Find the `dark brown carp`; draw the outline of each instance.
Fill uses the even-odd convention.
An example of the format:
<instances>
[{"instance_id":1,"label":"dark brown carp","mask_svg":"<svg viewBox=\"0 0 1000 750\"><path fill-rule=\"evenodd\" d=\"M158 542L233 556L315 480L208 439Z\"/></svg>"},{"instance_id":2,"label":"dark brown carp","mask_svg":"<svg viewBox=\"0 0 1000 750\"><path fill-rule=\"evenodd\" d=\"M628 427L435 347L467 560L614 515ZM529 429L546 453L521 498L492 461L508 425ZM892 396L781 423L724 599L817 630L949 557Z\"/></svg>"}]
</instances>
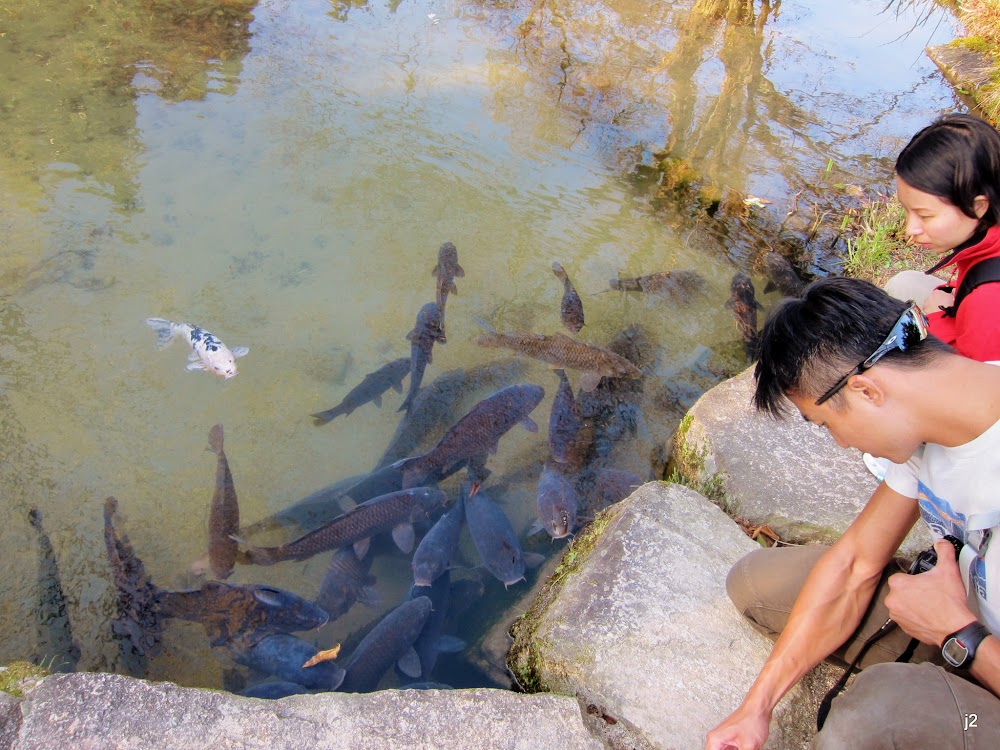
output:
<instances>
[{"instance_id":1,"label":"dark brown carp","mask_svg":"<svg viewBox=\"0 0 1000 750\"><path fill-rule=\"evenodd\" d=\"M406 398L398 411L407 413L421 384L426 365L432 362L432 348L435 341L442 341L443 335L440 323L440 312L437 302L425 304L418 313L414 327L405 337L411 342L410 375L409 389Z\"/></svg>"},{"instance_id":2,"label":"dark brown carp","mask_svg":"<svg viewBox=\"0 0 1000 750\"><path fill-rule=\"evenodd\" d=\"M445 328L445 305L449 293L457 294L457 288L454 282L455 277L464 277L465 272L458 262L457 250L454 244L450 242L446 242L439 248L438 261L431 273L436 277L436 299L440 315L440 326L441 334L438 340L442 343L446 343Z\"/></svg>"},{"instance_id":3,"label":"dark brown carp","mask_svg":"<svg viewBox=\"0 0 1000 750\"><path fill-rule=\"evenodd\" d=\"M685 300L695 293L705 292L707 288L707 283L703 276L693 271L676 269L671 271L660 272L647 275L629 278L610 279L610 288L622 291L639 291L669 300Z\"/></svg>"},{"instance_id":4,"label":"dark brown carp","mask_svg":"<svg viewBox=\"0 0 1000 750\"><path fill-rule=\"evenodd\" d=\"M584 316L582 302L569 277L562 265L557 262L553 262L552 269L557 278L563 282L564 292L560 306L561 319L564 326L572 333L578 333L584 325Z\"/></svg>"},{"instance_id":5,"label":"dark brown carp","mask_svg":"<svg viewBox=\"0 0 1000 750\"><path fill-rule=\"evenodd\" d=\"M119 649L129 673L139 675L145 673L147 658L160 653L163 632L161 620L157 612L158 589L151 581L126 534L117 527L116 520L118 505L115 497L108 497L104 506L104 538L115 591L115 613L110 621L112 634L119 644Z\"/></svg>"},{"instance_id":6,"label":"dark brown carp","mask_svg":"<svg viewBox=\"0 0 1000 750\"><path fill-rule=\"evenodd\" d=\"M529 562L522 550L517 535L504 511L483 492L480 491L464 498L466 520L470 535L484 565L490 573L507 587L524 579L526 568ZM530 552L530 564L535 565L542 561L541 556Z\"/></svg>"},{"instance_id":7,"label":"dark brown carp","mask_svg":"<svg viewBox=\"0 0 1000 750\"><path fill-rule=\"evenodd\" d=\"M215 487L211 503L209 518L209 563L213 575L220 579L225 579L231 574L238 554L238 544L233 537L239 531L239 507L233 479L223 447L223 425L217 424L210 429L208 449L217 455Z\"/></svg>"},{"instance_id":8,"label":"dark brown carp","mask_svg":"<svg viewBox=\"0 0 1000 750\"><path fill-rule=\"evenodd\" d=\"M562 538L571 534L576 523L579 501L576 491L570 482L559 473L545 466L538 482L536 500L539 525L554 539Z\"/></svg>"},{"instance_id":9,"label":"dark brown carp","mask_svg":"<svg viewBox=\"0 0 1000 750\"><path fill-rule=\"evenodd\" d=\"M527 417L544 397L544 390L540 385L522 384L507 387L480 402L446 432L436 446L426 453L396 462L393 466L403 472L403 487L417 486L429 481L439 481L472 461L484 463L487 454L495 452L500 438L516 424L520 422L530 431L537 431L537 425Z\"/></svg>"},{"instance_id":10,"label":"dark brown carp","mask_svg":"<svg viewBox=\"0 0 1000 750\"><path fill-rule=\"evenodd\" d=\"M215 581L206 581L200 589L180 591L157 590L158 612L161 616L183 619L200 623L205 628L212 646L220 646L234 640L249 645L277 632L283 633L310 630L320 627L329 620L327 613L311 602L288 591L268 586L251 584L236 585Z\"/></svg>"},{"instance_id":11,"label":"dark brown carp","mask_svg":"<svg viewBox=\"0 0 1000 750\"><path fill-rule=\"evenodd\" d=\"M344 666L346 675L338 690L342 692L369 692L375 690L382 677L397 660L411 650L414 642L420 634L432 610L432 602L427 596L420 596L401 604L384 617L357 646Z\"/></svg>"},{"instance_id":12,"label":"dark brown carp","mask_svg":"<svg viewBox=\"0 0 1000 750\"><path fill-rule=\"evenodd\" d=\"M731 295L724 305L733 312L738 328L743 339L748 357L752 360L756 355L758 343L758 330L757 311L763 308L755 298L755 290L752 282L747 274L741 271L735 274L731 283Z\"/></svg>"},{"instance_id":13,"label":"dark brown carp","mask_svg":"<svg viewBox=\"0 0 1000 750\"><path fill-rule=\"evenodd\" d=\"M378 463L378 467L383 467L419 452L422 445L425 450L431 446L431 435L436 436L461 415L460 406L473 398L480 398L520 379L524 370L523 361L514 357L464 369L454 369L441 374L430 383L422 387L412 402L410 410L400 422L388 447Z\"/></svg>"},{"instance_id":14,"label":"dark brown carp","mask_svg":"<svg viewBox=\"0 0 1000 750\"><path fill-rule=\"evenodd\" d=\"M775 251L770 251L765 255L764 262L765 273L769 280L763 292L768 293L776 289L780 291L783 296L790 297L797 297L805 286L806 282L799 277L788 258Z\"/></svg>"},{"instance_id":15,"label":"dark brown carp","mask_svg":"<svg viewBox=\"0 0 1000 750\"><path fill-rule=\"evenodd\" d=\"M589 450L593 429L588 427L581 415L570 384L564 370L556 368L555 373L561 380L552 404L549 425L548 442L552 458L558 462L580 467Z\"/></svg>"},{"instance_id":16,"label":"dark brown carp","mask_svg":"<svg viewBox=\"0 0 1000 750\"><path fill-rule=\"evenodd\" d=\"M41 512L36 508L30 508L29 521L37 532L39 542L38 565L38 605L35 611L35 622L38 636L35 663L44 664L52 672L74 672L81 655L81 649L73 637L66 596L62 584L57 560L50 539L43 526Z\"/></svg>"},{"instance_id":17,"label":"dark brown carp","mask_svg":"<svg viewBox=\"0 0 1000 750\"><path fill-rule=\"evenodd\" d=\"M645 482L640 476L630 471L606 467L598 470L594 482L593 492L595 501L595 510L601 510L627 497Z\"/></svg>"},{"instance_id":18,"label":"dark brown carp","mask_svg":"<svg viewBox=\"0 0 1000 750\"><path fill-rule=\"evenodd\" d=\"M341 415L348 415L361 405L372 401L379 408L382 402L382 395L391 388L400 393L402 392L402 381L410 371L411 358L400 358L387 363L377 370L366 375L360 384L351 390L338 405L322 412L312 414L315 425L322 425Z\"/></svg>"},{"instance_id":19,"label":"dark brown carp","mask_svg":"<svg viewBox=\"0 0 1000 750\"><path fill-rule=\"evenodd\" d=\"M593 391L603 377L637 379L642 377L642 372L632 362L602 347L577 341L563 334L547 335L519 332L501 333L490 331L479 336L477 343L481 346L492 348L505 348L561 368L568 368L582 371L581 388L585 391Z\"/></svg>"},{"instance_id":20,"label":"dark brown carp","mask_svg":"<svg viewBox=\"0 0 1000 750\"><path fill-rule=\"evenodd\" d=\"M379 596L374 586L376 580L369 572L374 555L369 553L359 560L352 547L343 547L334 553L320 586L319 592L316 598L316 604L329 614L331 620L335 620L346 613L357 601L371 606L378 606Z\"/></svg>"},{"instance_id":21,"label":"dark brown carp","mask_svg":"<svg viewBox=\"0 0 1000 750\"><path fill-rule=\"evenodd\" d=\"M409 552L413 548L414 534L412 523L429 518L434 512L443 508L447 499L444 492L427 487L415 487L376 497L353 508L337 517L331 522L292 541L276 547L252 547L246 552L248 561L253 564L270 565L287 560L302 560L325 551L354 544L360 558L367 550L367 542L374 534L392 530L394 540L403 551Z\"/></svg>"}]
</instances>

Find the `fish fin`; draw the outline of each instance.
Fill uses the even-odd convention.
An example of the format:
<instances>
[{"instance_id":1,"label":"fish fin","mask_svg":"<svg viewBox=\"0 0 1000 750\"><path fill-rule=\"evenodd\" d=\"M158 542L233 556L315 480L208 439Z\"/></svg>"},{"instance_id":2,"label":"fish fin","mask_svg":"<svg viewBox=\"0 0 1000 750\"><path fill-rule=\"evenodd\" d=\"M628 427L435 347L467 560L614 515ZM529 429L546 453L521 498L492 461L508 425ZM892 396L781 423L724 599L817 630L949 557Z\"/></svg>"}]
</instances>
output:
<instances>
[{"instance_id":1,"label":"fish fin","mask_svg":"<svg viewBox=\"0 0 1000 750\"><path fill-rule=\"evenodd\" d=\"M727 299L724 303L724 308L731 310L733 309L733 303L732 299Z\"/></svg>"},{"instance_id":2,"label":"fish fin","mask_svg":"<svg viewBox=\"0 0 1000 750\"><path fill-rule=\"evenodd\" d=\"M760 310L764 310L763 306L760 302L755 299L754 301L754 305L756 309Z\"/></svg>"},{"instance_id":3,"label":"fish fin","mask_svg":"<svg viewBox=\"0 0 1000 750\"><path fill-rule=\"evenodd\" d=\"M188 353L187 357L188 361L196 361L199 359L199 355L196 351L192 351Z\"/></svg>"},{"instance_id":4,"label":"fish fin","mask_svg":"<svg viewBox=\"0 0 1000 750\"><path fill-rule=\"evenodd\" d=\"M382 403L382 400L381 395L376 395L373 400L373 404L374 403L376 407L381 407Z\"/></svg>"},{"instance_id":5,"label":"fish fin","mask_svg":"<svg viewBox=\"0 0 1000 750\"><path fill-rule=\"evenodd\" d=\"M185 369L191 372L199 371L203 371L207 369L205 364L199 360L200 361L195 361L188 364Z\"/></svg>"},{"instance_id":6,"label":"fish fin","mask_svg":"<svg viewBox=\"0 0 1000 750\"><path fill-rule=\"evenodd\" d=\"M240 346L230 350L233 355L235 359L245 356L249 353L249 348L244 346Z\"/></svg>"},{"instance_id":7,"label":"fish fin","mask_svg":"<svg viewBox=\"0 0 1000 750\"><path fill-rule=\"evenodd\" d=\"M392 537L399 549L405 553L409 553L413 550L415 539L415 532L412 524L408 523L400 523L392 529Z\"/></svg>"},{"instance_id":8,"label":"fish fin","mask_svg":"<svg viewBox=\"0 0 1000 750\"><path fill-rule=\"evenodd\" d=\"M473 317L473 320L482 327L489 333L496 334L495 328L489 323L481 317Z\"/></svg>"},{"instance_id":9,"label":"fish fin","mask_svg":"<svg viewBox=\"0 0 1000 750\"><path fill-rule=\"evenodd\" d=\"M603 376L596 373L586 372L581 377L580 382L580 386L583 391L588 393L594 391L599 384Z\"/></svg>"},{"instance_id":10,"label":"fish fin","mask_svg":"<svg viewBox=\"0 0 1000 750\"><path fill-rule=\"evenodd\" d=\"M147 318L145 321L154 331L157 335L157 339L156 344L158 349L162 349L169 345L175 336L172 322L166 319L158 318Z\"/></svg>"},{"instance_id":11,"label":"fish fin","mask_svg":"<svg viewBox=\"0 0 1000 750\"><path fill-rule=\"evenodd\" d=\"M414 330L411 330L405 337L406 340L412 341L414 336Z\"/></svg>"},{"instance_id":12,"label":"fish fin","mask_svg":"<svg viewBox=\"0 0 1000 750\"><path fill-rule=\"evenodd\" d=\"M406 652L401 656L397 662L397 666L402 673L406 676L414 679L420 677L422 671L419 656L414 648L411 645Z\"/></svg>"},{"instance_id":13,"label":"fish fin","mask_svg":"<svg viewBox=\"0 0 1000 750\"><path fill-rule=\"evenodd\" d=\"M528 552L522 554L526 567L533 569L541 565L545 561L545 556L538 553Z\"/></svg>"},{"instance_id":14,"label":"fish fin","mask_svg":"<svg viewBox=\"0 0 1000 750\"><path fill-rule=\"evenodd\" d=\"M777 287L773 281L769 280L765 286L763 292L768 293L773 291L777 289Z\"/></svg>"},{"instance_id":15,"label":"fish fin","mask_svg":"<svg viewBox=\"0 0 1000 750\"><path fill-rule=\"evenodd\" d=\"M431 275L436 277L438 275L440 267L440 263L439 263L434 266L434 267L431 272Z\"/></svg>"},{"instance_id":16,"label":"fish fin","mask_svg":"<svg viewBox=\"0 0 1000 750\"><path fill-rule=\"evenodd\" d=\"M454 274L456 277L460 277L464 278L465 274L465 272L461 265L456 265Z\"/></svg>"},{"instance_id":17,"label":"fish fin","mask_svg":"<svg viewBox=\"0 0 1000 750\"><path fill-rule=\"evenodd\" d=\"M370 546L370 538L365 538L354 543L353 547L356 557L360 560L365 558Z\"/></svg>"},{"instance_id":18,"label":"fish fin","mask_svg":"<svg viewBox=\"0 0 1000 750\"><path fill-rule=\"evenodd\" d=\"M454 635L441 635L437 640L435 646L436 650L441 653L458 653L466 649L468 643Z\"/></svg>"},{"instance_id":19,"label":"fish fin","mask_svg":"<svg viewBox=\"0 0 1000 750\"><path fill-rule=\"evenodd\" d=\"M319 426L327 423L336 417L335 409L331 409L323 412L311 414L310 416L314 419L314 425Z\"/></svg>"},{"instance_id":20,"label":"fish fin","mask_svg":"<svg viewBox=\"0 0 1000 750\"><path fill-rule=\"evenodd\" d=\"M530 537L544 530L544 527L541 521L537 519L529 528L526 533L526 536Z\"/></svg>"},{"instance_id":21,"label":"fish fin","mask_svg":"<svg viewBox=\"0 0 1000 750\"><path fill-rule=\"evenodd\" d=\"M457 287L454 281L450 281L445 288L451 294L457 295L458 291Z\"/></svg>"},{"instance_id":22,"label":"fish fin","mask_svg":"<svg viewBox=\"0 0 1000 750\"><path fill-rule=\"evenodd\" d=\"M381 608L383 602L381 594L378 589L373 586L365 586L358 590L357 601L366 606L373 609Z\"/></svg>"},{"instance_id":23,"label":"fish fin","mask_svg":"<svg viewBox=\"0 0 1000 750\"><path fill-rule=\"evenodd\" d=\"M528 431L534 433L538 432L538 425L533 420L526 416L520 423Z\"/></svg>"},{"instance_id":24,"label":"fish fin","mask_svg":"<svg viewBox=\"0 0 1000 750\"><path fill-rule=\"evenodd\" d=\"M402 379L401 380L397 382L392 384L392 389L401 394L403 390Z\"/></svg>"}]
</instances>

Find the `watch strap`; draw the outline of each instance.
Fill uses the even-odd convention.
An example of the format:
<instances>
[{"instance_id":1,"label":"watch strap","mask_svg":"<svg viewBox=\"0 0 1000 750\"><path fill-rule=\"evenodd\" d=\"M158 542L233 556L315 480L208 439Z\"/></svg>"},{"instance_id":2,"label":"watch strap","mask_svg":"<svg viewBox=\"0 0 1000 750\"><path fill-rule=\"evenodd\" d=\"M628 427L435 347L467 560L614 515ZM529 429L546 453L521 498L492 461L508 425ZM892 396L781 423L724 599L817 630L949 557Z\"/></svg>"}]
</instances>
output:
<instances>
[{"instance_id":1,"label":"watch strap","mask_svg":"<svg viewBox=\"0 0 1000 750\"><path fill-rule=\"evenodd\" d=\"M991 635L990 631L981 623L977 620L970 623L947 637L942 646L942 653L946 661L957 669L968 669L973 661L978 646L987 636ZM957 662L949 656L947 649L948 643L953 640L957 641L964 648L966 653L961 662Z\"/></svg>"}]
</instances>

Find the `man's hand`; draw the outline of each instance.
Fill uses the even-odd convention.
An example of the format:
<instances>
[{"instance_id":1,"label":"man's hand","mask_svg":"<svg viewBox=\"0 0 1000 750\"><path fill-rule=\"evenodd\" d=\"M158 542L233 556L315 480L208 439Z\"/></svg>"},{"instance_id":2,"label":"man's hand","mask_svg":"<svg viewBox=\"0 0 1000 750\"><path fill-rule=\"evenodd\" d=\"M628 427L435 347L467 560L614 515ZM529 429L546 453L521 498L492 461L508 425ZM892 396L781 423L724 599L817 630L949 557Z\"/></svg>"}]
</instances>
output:
<instances>
[{"instance_id":1,"label":"man's hand","mask_svg":"<svg viewBox=\"0 0 1000 750\"><path fill-rule=\"evenodd\" d=\"M955 296L954 292L947 292L941 289L934 289L921 306L926 313L937 312L944 308L953 307Z\"/></svg>"},{"instance_id":2,"label":"man's hand","mask_svg":"<svg viewBox=\"0 0 1000 750\"><path fill-rule=\"evenodd\" d=\"M731 715L708 734L706 740L705 750L758 750L768 738L770 719L770 712L752 710L744 703Z\"/></svg>"},{"instance_id":3,"label":"man's hand","mask_svg":"<svg viewBox=\"0 0 1000 750\"><path fill-rule=\"evenodd\" d=\"M966 592L964 588L953 545L946 540L938 540L934 546L938 558L935 567L929 571L918 575L896 574L889 578L889 593L884 600L890 615L906 633L924 643L940 646L946 637L977 618L966 605Z\"/></svg>"}]
</instances>

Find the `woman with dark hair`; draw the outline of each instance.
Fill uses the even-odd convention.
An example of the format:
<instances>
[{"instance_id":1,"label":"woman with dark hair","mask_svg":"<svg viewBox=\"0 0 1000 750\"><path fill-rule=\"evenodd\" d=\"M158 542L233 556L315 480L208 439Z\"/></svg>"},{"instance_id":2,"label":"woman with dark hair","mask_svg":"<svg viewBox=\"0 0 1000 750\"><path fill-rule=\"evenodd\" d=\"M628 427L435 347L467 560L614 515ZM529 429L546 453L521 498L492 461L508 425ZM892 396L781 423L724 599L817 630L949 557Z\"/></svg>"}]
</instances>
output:
<instances>
[{"instance_id":1,"label":"woman with dark hair","mask_svg":"<svg viewBox=\"0 0 1000 750\"><path fill-rule=\"evenodd\" d=\"M940 261L925 273L906 270L889 281L884 289L896 298L917 300L927 315L931 332L964 355L982 361L1000 360L1000 283L983 283L970 289L961 287L964 280L1000 281L1000 260L996 261L995 271L988 273L986 265L970 276L972 269L985 260L1000 259L1000 133L987 122L965 113L943 116L916 134L900 154L896 162L897 195L907 215L906 231L914 243L940 256ZM948 284L932 274L954 265Z\"/></svg>"}]
</instances>

